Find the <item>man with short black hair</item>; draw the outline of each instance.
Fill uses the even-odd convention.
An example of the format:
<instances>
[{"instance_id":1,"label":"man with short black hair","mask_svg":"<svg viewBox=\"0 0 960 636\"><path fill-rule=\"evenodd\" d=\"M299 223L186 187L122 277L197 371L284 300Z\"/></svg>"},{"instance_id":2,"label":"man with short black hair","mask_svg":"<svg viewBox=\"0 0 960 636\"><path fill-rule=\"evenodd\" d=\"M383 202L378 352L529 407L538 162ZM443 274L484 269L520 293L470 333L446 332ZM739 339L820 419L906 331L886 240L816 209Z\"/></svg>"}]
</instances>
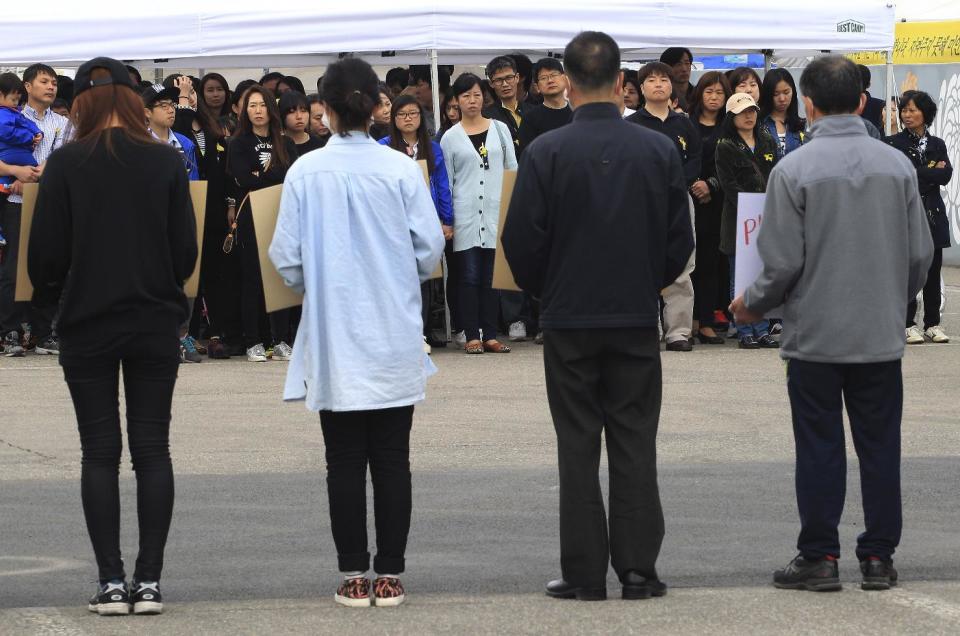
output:
<instances>
[{"instance_id":1,"label":"man with short black hair","mask_svg":"<svg viewBox=\"0 0 960 636\"><path fill-rule=\"evenodd\" d=\"M562 63L554 57L540 59L533 68L534 82L543 98L543 103L528 110L521 123L518 132L521 151L536 139L539 135L567 124L572 120L573 112L566 97L567 81Z\"/></svg>"},{"instance_id":2,"label":"man with short black hair","mask_svg":"<svg viewBox=\"0 0 960 636\"><path fill-rule=\"evenodd\" d=\"M507 125L513 139L518 156L520 152L519 129L523 119L530 106L519 99L519 86L521 77L517 69L516 61L511 56L498 56L490 61L485 68L485 73L496 95L499 102L482 113L487 117L497 119Z\"/></svg>"},{"instance_id":3,"label":"man with short black hair","mask_svg":"<svg viewBox=\"0 0 960 636\"><path fill-rule=\"evenodd\" d=\"M4 339L4 347L16 351L16 341L23 337L22 324L27 321L31 328L31 341L24 344L39 354L59 354L59 344L53 332L53 323L55 308L37 307L29 302L15 303L15 285L17 273L17 259L12 251L7 254L0 272L0 334ZM57 95L57 76L54 69L44 64L33 64L24 71L23 82L28 98L21 113L37 125L44 135L33 151L41 175L49 156L68 141L73 136L73 128L68 118L50 110ZM22 182L16 181L12 185L13 190L2 210L0 225L4 230L9 245L19 245L22 198Z\"/></svg>"},{"instance_id":4,"label":"man with short black hair","mask_svg":"<svg viewBox=\"0 0 960 636\"><path fill-rule=\"evenodd\" d=\"M258 83L264 88L268 90L276 96L277 91L277 85L285 76L279 72L269 72L263 76Z\"/></svg>"},{"instance_id":5,"label":"man with short black hair","mask_svg":"<svg viewBox=\"0 0 960 636\"><path fill-rule=\"evenodd\" d=\"M880 590L896 586L898 577L891 560L902 534L900 467L905 306L923 286L933 255L933 246L912 163L897 150L869 137L857 111L864 99L857 65L842 56L816 58L802 73L800 84L812 139L777 163L768 180L762 226L757 245L763 264L761 275L730 305L737 322L751 323L781 305L783 318L781 356L787 360L787 381L796 445L796 491L801 527L797 545L800 554L773 576L776 588L836 591L841 588L837 561L841 552L837 528L843 512L847 474L843 411L846 407L860 471L865 528L856 541L863 589ZM849 327L870 315L871 329L861 332Z\"/></svg>"},{"instance_id":6,"label":"man with short black hair","mask_svg":"<svg viewBox=\"0 0 960 636\"><path fill-rule=\"evenodd\" d=\"M401 67L396 67L391 69L387 72L385 82L390 90L392 98L398 97L409 84L410 73L408 68Z\"/></svg>"},{"instance_id":7,"label":"man with short black hair","mask_svg":"<svg viewBox=\"0 0 960 636\"><path fill-rule=\"evenodd\" d=\"M666 135L675 145L681 156L686 184L689 190L700 178L702 153L700 135L692 121L686 115L675 112L670 104L674 85L670 67L660 62L651 62L640 69L638 75L644 102L636 113L626 119ZM666 346L668 351L692 352L691 336L694 308L694 292L691 275L695 265L695 256L691 254L689 263L680 276L663 290L664 311L663 318ZM694 215L692 198L690 204L691 221Z\"/></svg>"},{"instance_id":8,"label":"man with short black hair","mask_svg":"<svg viewBox=\"0 0 960 636\"><path fill-rule=\"evenodd\" d=\"M557 436L560 487L560 534L562 578L546 585L551 598L606 599L606 575L611 562L622 584L624 599L651 598L667 593L655 567L665 529L656 476L656 442L662 386L657 327L659 291L681 273L694 247L685 183L677 149L667 137L623 121L617 102L623 84L618 45L606 33L582 32L565 48L564 61L574 115L572 123L537 137L521 156L518 176L502 238L503 249L518 285L541 300L547 394ZM608 526L598 475L601 447L605 435L610 475L610 513Z\"/></svg>"},{"instance_id":9,"label":"man with short black hair","mask_svg":"<svg viewBox=\"0 0 960 636\"><path fill-rule=\"evenodd\" d=\"M689 103L696 87L689 81L693 65L693 55L689 48L683 47L671 47L664 50L659 61L670 67L671 75L679 106L684 112L688 112L693 105Z\"/></svg>"},{"instance_id":10,"label":"man with short black hair","mask_svg":"<svg viewBox=\"0 0 960 636\"><path fill-rule=\"evenodd\" d=\"M424 118L428 132L431 136L437 133L436 121L437 119L434 109L432 74L430 65L411 65L410 70L408 91L413 94L424 111ZM439 87L442 103L442 97L448 91L450 84L450 72L444 67L438 67L438 75Z\"/></svg>"},{"instance_id":11,"label":"man with short black hair","mask_svg":"<svg viewBox=\"0 0 960 636\"><path fill-rule=\"evenodd\" d=\"M877 130L882 130L883 122L883 114L885 107L885 103L883 99L872 97L869 91L871 84L871 71L867 66L860 64L858 68L862 85L862 89L866 96L866 101L860 114L862 118L874 125Z\"/></svg>"}]
</instances>

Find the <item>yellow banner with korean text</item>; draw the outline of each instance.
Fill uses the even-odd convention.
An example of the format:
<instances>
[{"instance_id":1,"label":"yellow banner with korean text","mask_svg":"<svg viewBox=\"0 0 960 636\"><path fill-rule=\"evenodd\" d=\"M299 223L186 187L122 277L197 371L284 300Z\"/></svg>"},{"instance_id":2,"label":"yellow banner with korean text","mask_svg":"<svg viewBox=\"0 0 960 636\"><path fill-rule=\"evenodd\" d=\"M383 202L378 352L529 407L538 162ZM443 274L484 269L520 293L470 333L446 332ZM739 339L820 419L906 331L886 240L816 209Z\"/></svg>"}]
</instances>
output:
<instances>
[{"instance_id":1,"label":"yellow banner with korean text","mask_svg":"<svg viewBox=\"0 0 960 636\"><path fill-rule=\"evenodd\" d=\"M902 65L915 64L937 64L960 63L960 21L938 21L936 22L903 22L895 24L894 64ZM857 63L867 65L882 65L886 63L886 52L860 52L851 54L848 57Z\"/></svg>"}]
</instances>

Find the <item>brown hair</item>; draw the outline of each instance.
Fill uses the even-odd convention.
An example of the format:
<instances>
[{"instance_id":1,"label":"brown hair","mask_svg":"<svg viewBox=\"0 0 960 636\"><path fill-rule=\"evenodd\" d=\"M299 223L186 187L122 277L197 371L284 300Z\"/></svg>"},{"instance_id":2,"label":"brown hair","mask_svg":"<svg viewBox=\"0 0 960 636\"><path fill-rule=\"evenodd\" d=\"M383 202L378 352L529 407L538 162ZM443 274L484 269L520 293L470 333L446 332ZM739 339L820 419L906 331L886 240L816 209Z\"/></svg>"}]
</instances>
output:
<instances>
[{"instance_id":1,"label":"brown hair","mask_svg":"<svg viewBox=\"0 0 960 636\"><path fill-rule=\"evenodd\" d=\"M238 134L253 135L253 126L247 111L250 98L254 94L259 94L263 99L268 112L268 120L269 134L272 146L271 157L271 165L275 165L281 168L288 168L292 162L288 154L283 135L283 122L273 93L259 84L251 85L244 93L240 105Z\"/></svg>"},{"instance_id":2,"label":"brown hair","mask_svg":"<svg viewBox=\"0 0 960 636\"><path fill-rule=\"evenodd\" d=\"M114 154L110 132L113 115L119 120L119 127L130 140L145 144L155 143L146 126L142 101L130 87L116 84L108 84L89 88L76 97L72 105L71 118L75 126L75 141L95 147L102 140L108 152ZM110 78L109 70L95 67L91 72L91 81Z\"/></svg>"},{"instance_id":3,"label":"brown hair","mask_svg":"<svg viewBox=\"0 0 960 636\"><path fill-rule=\"evenodd\" d=\"M690 118L694 123L698 122L703 110L703 95L706 89L719 83L724 93L724 100L720 110L717 115L717 123L722 122L725 114L725 105L727 100L732 94L732 90L725 74L718 71L709 71L702 76L698 82L691 97L690 105Z\"/></svg>"}]
</instances>

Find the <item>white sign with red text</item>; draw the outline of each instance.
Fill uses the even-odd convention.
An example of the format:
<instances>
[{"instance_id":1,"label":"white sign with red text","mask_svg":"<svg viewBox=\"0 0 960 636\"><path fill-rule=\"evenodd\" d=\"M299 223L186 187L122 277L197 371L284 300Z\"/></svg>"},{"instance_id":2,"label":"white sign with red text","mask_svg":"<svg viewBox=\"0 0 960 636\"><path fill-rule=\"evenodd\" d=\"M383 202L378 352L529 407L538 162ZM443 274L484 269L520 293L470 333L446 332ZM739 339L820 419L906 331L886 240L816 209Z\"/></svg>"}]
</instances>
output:
<instances>
[{"instance_id":1,"label":"white sign with red text","mask_svg":"<svg viewBox=\"0 0 960 636\"><path fill-rule=\"evenodd\" d=\"M762 225L765 198L765 194L747 193L740 193L738 200L737 231L736 238L736 256L734 286L734 297L741 296L744 292L760 275L762 271L762 262L757 247L757 241ZM765 315L769 317L780 317L782 308L778 307Z\"/></svg>"}]
</instances>

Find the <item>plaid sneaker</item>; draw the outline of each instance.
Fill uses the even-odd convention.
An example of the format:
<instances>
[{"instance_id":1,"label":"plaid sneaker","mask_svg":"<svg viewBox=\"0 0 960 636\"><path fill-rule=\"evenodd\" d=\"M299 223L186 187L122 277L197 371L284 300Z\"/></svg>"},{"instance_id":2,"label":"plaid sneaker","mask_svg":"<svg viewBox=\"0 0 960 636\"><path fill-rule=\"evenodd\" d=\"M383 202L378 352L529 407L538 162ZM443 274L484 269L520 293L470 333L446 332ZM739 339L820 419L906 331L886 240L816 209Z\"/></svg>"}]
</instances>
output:
<instances>
[{"instance_id":1,"label":"plaid sneaker","mask_svg":"<svg viewBox=\"0 0 960 636\"><path fill-rule=\"evenodd\" d=\"M405 598L405 592L399 578L391 576L380 576L374 581L375 604L379 607L385 607L398 606L404 602Z\"/></svg>"},{"instance_id":2,"label":"plaid sneaker","mask_svg":"<svg viewBox=\"0 0 960 636\"><path fill-rule=\"evenodd\" d=\"M340 585L335 595L335 601L339 604L350 607L371 607L370 592L370 581L365 577L345 579Z\"/></svg>"}]
</instances>

